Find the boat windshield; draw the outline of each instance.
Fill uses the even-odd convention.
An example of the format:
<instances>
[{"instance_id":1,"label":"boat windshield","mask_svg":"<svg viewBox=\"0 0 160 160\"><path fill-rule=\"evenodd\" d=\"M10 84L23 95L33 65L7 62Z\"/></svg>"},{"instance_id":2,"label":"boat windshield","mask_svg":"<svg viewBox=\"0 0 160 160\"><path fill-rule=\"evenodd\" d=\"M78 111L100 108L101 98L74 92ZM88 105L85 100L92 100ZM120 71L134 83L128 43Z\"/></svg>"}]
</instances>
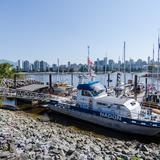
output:
<instances>
[{"instance_id":1,"label":"boat windshield","mask_svg":"<svg viewBox=\"0 0 160 160\"><path fill-rule=\"evenodd\" d=\"M106 90L104 86L102 84L98 83L91 85L91 88L94 90L91 91L93 96L97 96L102 93L105 93L105 89Z\"/></svg>"}]
</instances>

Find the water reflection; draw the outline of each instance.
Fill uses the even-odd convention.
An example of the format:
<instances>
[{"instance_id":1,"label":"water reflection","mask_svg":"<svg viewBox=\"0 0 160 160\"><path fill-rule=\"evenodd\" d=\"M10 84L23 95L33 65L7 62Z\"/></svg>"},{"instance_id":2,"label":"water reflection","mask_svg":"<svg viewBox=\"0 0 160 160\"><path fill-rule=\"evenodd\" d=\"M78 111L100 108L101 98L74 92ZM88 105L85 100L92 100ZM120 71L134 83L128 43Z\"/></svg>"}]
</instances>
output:
<instances>
[{"instance_id":1,"label":"water reflection","mask_svg":"<svg viewBox=\"0 0 160 160\"><path fill-rule=\"evenodd\" d=\"M16 101L17 100L13 99L2 98L2 105L8 105L15 106L16 105Z\"/></svg>"}]
</instances>

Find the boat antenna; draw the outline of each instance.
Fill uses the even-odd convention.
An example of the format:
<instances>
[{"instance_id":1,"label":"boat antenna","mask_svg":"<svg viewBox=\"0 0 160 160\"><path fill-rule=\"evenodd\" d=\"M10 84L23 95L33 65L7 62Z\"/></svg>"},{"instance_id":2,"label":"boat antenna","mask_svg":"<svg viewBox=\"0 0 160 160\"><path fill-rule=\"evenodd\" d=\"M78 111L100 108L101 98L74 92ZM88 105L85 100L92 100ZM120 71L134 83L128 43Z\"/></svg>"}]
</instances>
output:
<instances>
[{"instance_id":1,"label":"boat antenna","mask_svg":"<svg viewBox=\"0 0 160 160\"><path fill-rule=\"evenodd\" d=\"M126 69L125 62L126 64L125 59L125 54L126 46L126 42L124 41L123 51L124 61L124 84L126 84Z\"/></svg>"}]
</instances>

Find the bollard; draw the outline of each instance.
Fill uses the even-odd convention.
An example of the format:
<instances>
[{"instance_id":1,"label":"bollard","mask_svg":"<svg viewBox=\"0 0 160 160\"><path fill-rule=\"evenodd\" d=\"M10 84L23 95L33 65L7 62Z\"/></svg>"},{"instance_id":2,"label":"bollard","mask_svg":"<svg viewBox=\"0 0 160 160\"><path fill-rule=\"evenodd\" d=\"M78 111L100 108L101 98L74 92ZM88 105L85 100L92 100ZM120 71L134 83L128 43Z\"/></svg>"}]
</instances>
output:
<instances>
[{"instance_id":1,"label":"bollard","mask_svg":"<svg viewBox=\"0 0 160 160\"><path fill-rule=\"evenodd\" d=\"M110 78L110 73L108 73L108 81L107 79L108 84L108 88L109 88Z\"/></svg>"},{"instance_id":2,"label":"bollard","mask_svg":"<svg viewBox=\"0 0 160 160\"><path fill-rule=\"evenodd\" d=\"M134 97L136 101L137 99L137 81L138 77L139 76L135 75L134 82Z\"/></svg>"},{"instance_id":3,"label":"bollard","mask_svg":"<svg viewBox=\"0 0 160 160\"><path fill-rule=\"evenodd\" d=\"M52 90L52 76L53 75L49 74L49 88L51 92Z\"/></svg>"},{"instance_id":4,"label":"bollard","mask_svg":"<svg viewBox=\"0 0 160 160\"><path fill-rule=\"evenodd\" d=\"M121 74L119 73L117 73L117 82L116 86L119 86L121 77Z\"/></svg>"},{"instance_id":5,"label":"bollard","mask_svg":"<svg viewBox=\"0 0 160 160\"><path fill-rule=\"evenodd\" d=\"M148 84L147 80L147 76L145 79L145 95L147 95L147 82Z\"/></svg>"},{"instance_id":6,"label":"bollard","mask_svg":"<svg viewBox=\"0 0 160 160\"><path fill-rule=\"evenodd\" d=\"M71 84L73 87L73 73L71 73Z\"/></svg>"},{"instance_id":7,"label":"bollard","mask_svg":"<svg viewBox=\"0 0 160 160\"><path fill-rule=\"evenodd\" d=\"M16 74L14 74L14 89L16 89Z\"/></svg>"}]
</instances>

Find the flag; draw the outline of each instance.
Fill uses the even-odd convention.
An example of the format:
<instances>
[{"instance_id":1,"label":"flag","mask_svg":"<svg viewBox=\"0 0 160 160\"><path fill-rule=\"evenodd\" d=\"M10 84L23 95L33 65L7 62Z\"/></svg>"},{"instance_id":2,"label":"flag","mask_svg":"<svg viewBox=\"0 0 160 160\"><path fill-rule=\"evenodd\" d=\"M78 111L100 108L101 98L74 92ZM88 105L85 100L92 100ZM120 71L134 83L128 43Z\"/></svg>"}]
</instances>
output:
<instances>
[{"instance_id":1,"label":"flag","mask_svg":"<svg viewBox=\"0 0 160 160\"><path fill-rule=\"evenodd\" d=\"M155 84L149 84L147 87L149 91L152 91L156 89L154 85Z\"/></svg>"},{"instance_id":2,"label":"flag","mask_svg":"<svg viewBox=\"0 0 160 160\"><path fill-rule=\"evenodd\" d=\"M93 61L88 57L88 65L94 65Z\"/></svg>"}]
</instances>

